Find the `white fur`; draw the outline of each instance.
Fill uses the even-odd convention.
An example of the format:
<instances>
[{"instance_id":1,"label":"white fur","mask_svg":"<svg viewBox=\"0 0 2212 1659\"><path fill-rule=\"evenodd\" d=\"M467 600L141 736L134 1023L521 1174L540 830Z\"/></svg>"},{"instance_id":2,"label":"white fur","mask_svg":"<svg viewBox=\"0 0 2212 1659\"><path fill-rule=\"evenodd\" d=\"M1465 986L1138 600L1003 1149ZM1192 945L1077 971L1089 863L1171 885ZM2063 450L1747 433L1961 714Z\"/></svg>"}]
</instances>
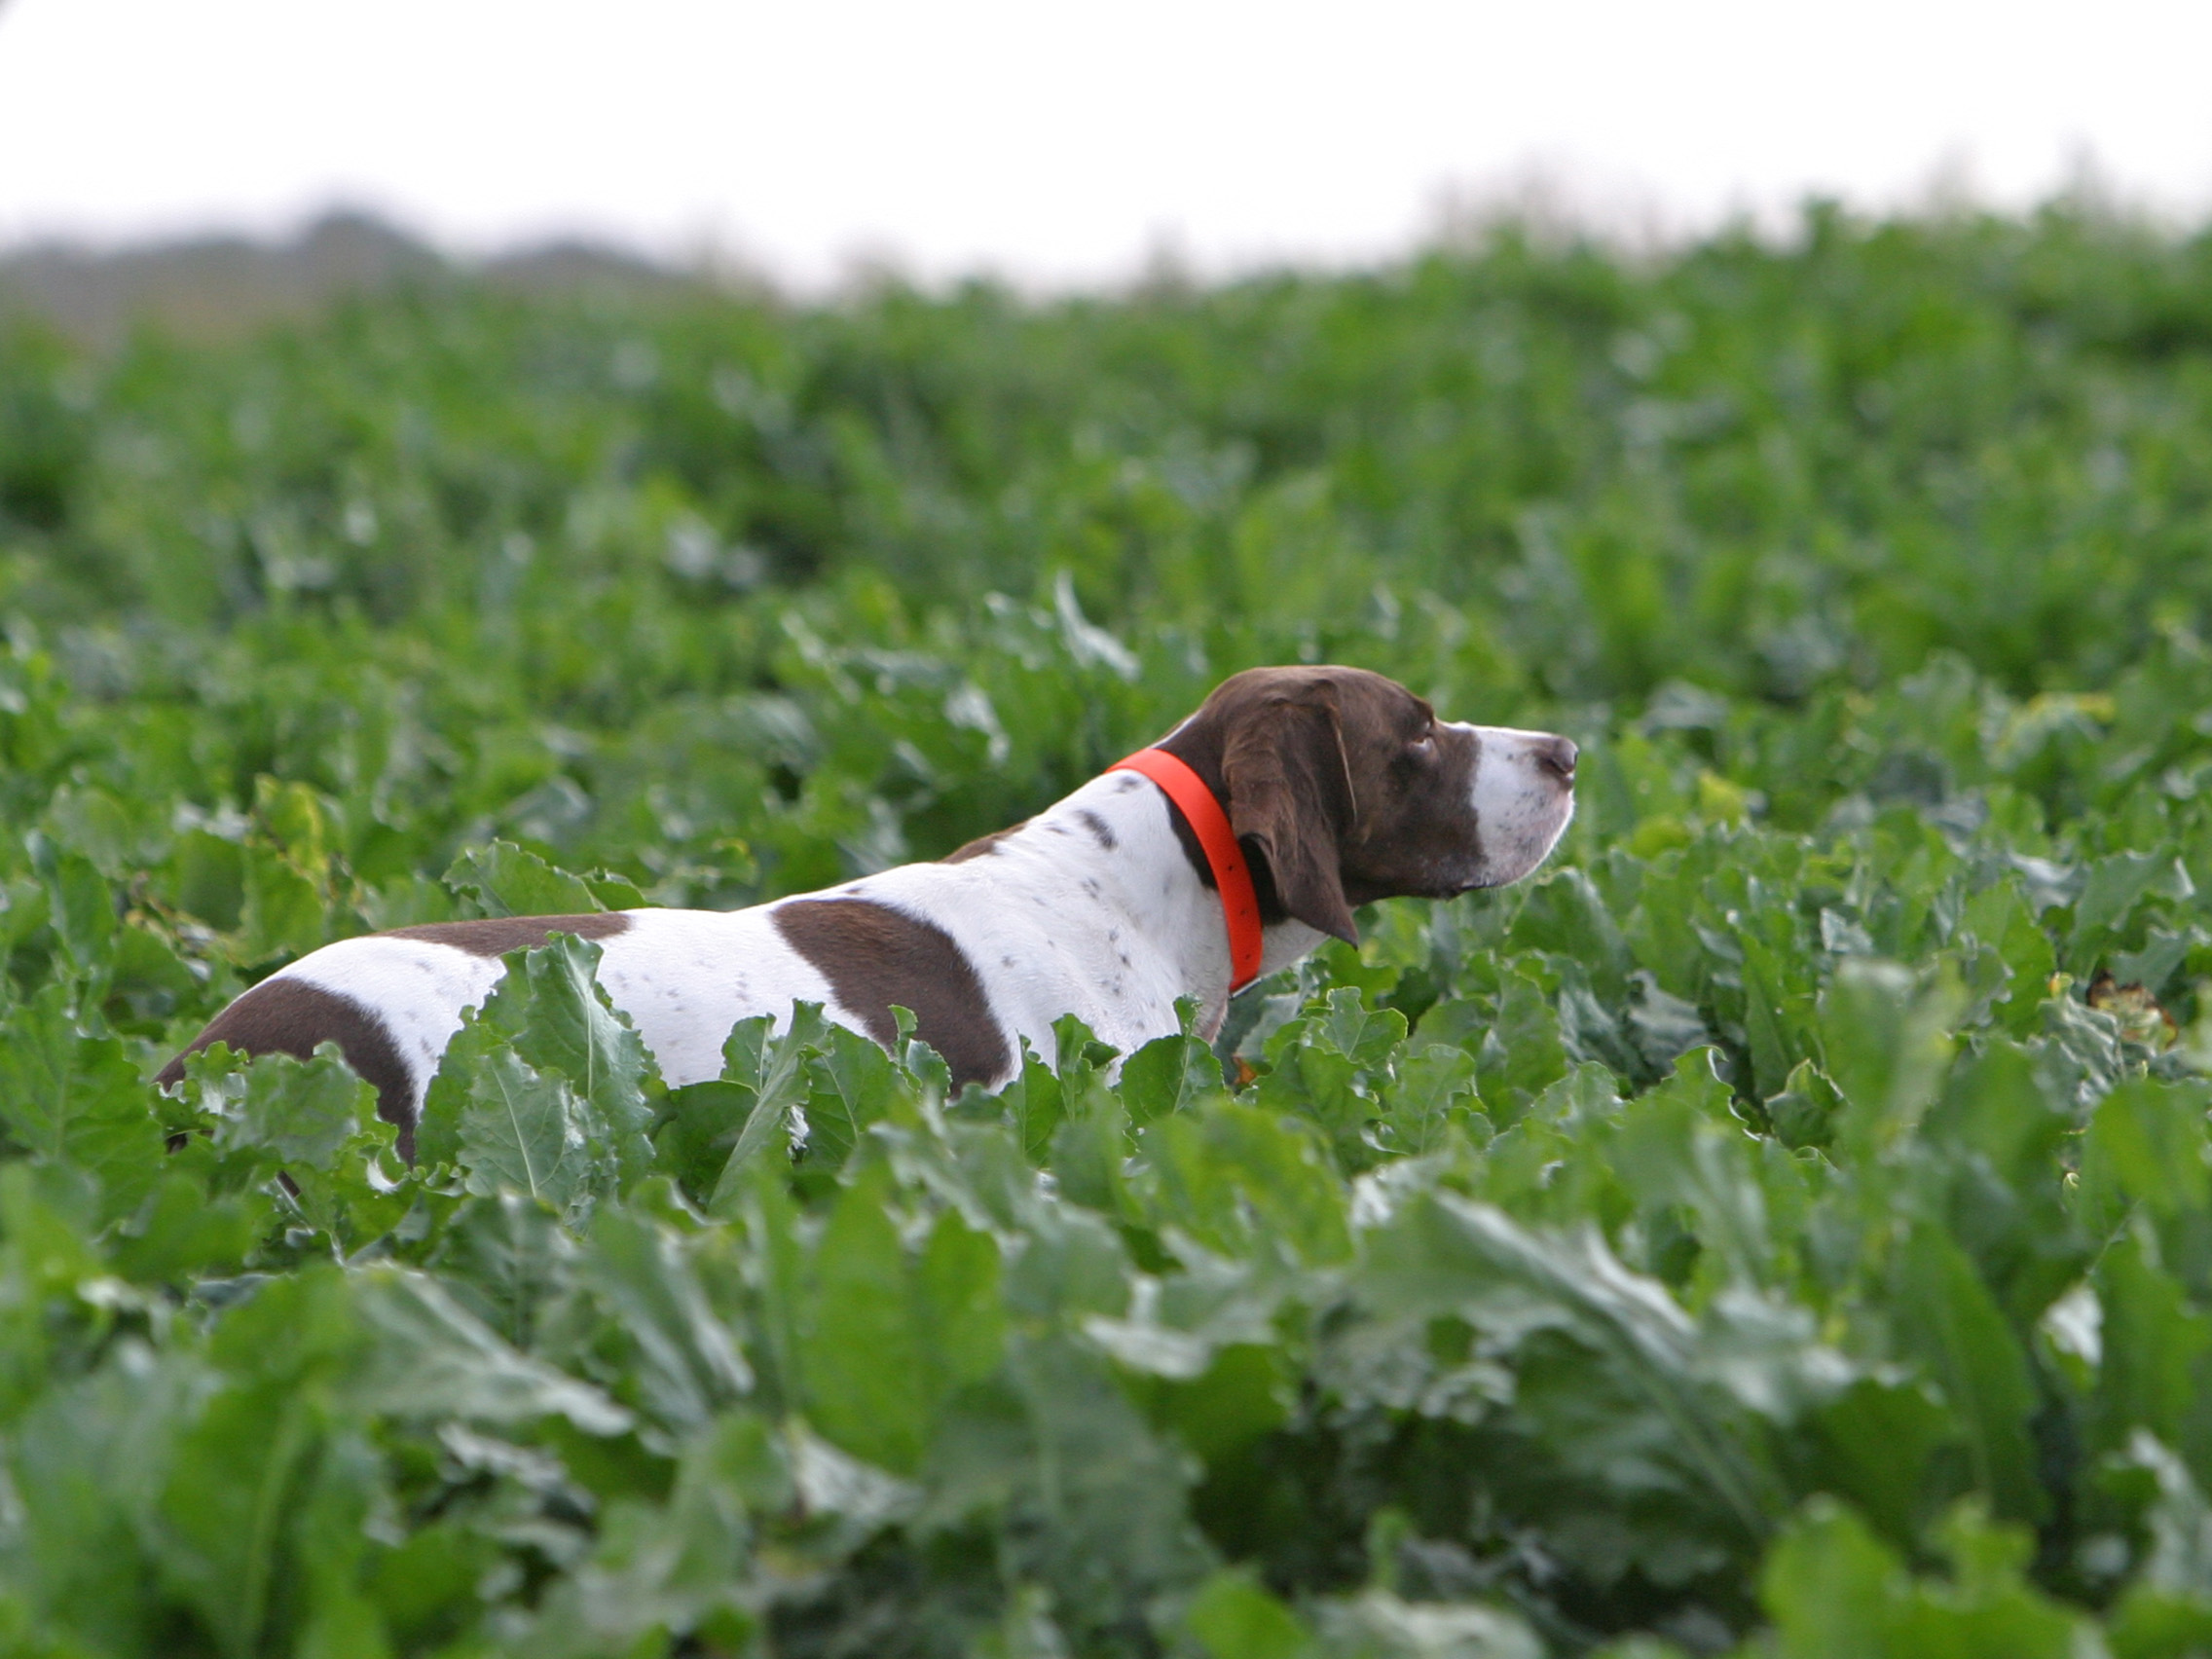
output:
<instances>
[{"instance_id":1,"label":"white fur","mask_svg":"<svg viewBox=\"0 0 2212 1659\"><path fill-rule=\"evenodd\" d=\"M448 1042L460 1028L461 1009L480 1004L504 973L501 963L442 944L374 935L342 941L315 950L271 977L295 978L348 998L379 1014L409 1071L418 1103L423 1100Z\"/></svg>"},{"instance_id":2,"label":"white fur","mask_svg":"<svg viewBox=\"0 0 2212 1659\"><path fill-rule=\"evenodd\" d=\"M1186 995L1200 1000L1202 1028L1217 1031L1226 1014L1231 970L1226 927L1217 895L1200 882L1174 834L1165 796L1158 787L1135 773L1110 773L1088 783L996 844L995 852L957 865L922 864L895 868L834 890L837 895L873 900L936 924L953 938L973 964L1007 1033L1051 1055L1052 1022L1072 1011L1102 1040L1125 1051L1176 1028L1175 1002ZM1290 920L1263 931L1265 972L1286 965L1312 948L1323 935ZM1107 850L1082 819L1086 811L1104 823L1117 844Z\"/></svg>"},{"instance_id":3,"label":"white fur","mask_svg":"<svg viewBox=\"0 0 2212 1659\"><path fill-rule=\"evenodd\" d=\"M1570 821L1574 803L1572 791L1563 789L1538 766L1537 755L1560 742L1554 734L1512 728L1493 728L1454 722L1456 728L1471 732L1481 745L1471 793L1486 856L1478 884L1487 887L1507 885L1530 873L1550 852Z\"/></svg>"}]
</instances>

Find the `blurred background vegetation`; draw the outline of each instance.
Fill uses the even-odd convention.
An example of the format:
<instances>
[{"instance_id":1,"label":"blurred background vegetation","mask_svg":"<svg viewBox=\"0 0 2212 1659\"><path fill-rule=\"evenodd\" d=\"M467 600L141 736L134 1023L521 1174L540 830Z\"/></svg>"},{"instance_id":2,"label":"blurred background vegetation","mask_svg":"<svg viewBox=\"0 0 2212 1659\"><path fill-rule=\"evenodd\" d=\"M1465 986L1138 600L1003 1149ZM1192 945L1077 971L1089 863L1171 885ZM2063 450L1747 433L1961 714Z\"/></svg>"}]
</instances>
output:
<instances>
[{"instance_id":1,"label":"blurred background vegetation","mask_svg":"<svg viewBox=\"0 0 2212 1659\"><path fill-rule=\"evenodd\" d=\"M745 612L751 594L878 576L922 609L1073 571L1082 602L1116 623L1239 621L1323 635L1386 586L1402 603L1429 593L1493 623L1500 678L1567 700L1640 695L1667 677L1788 699L1836 675L1868 684L1947 646L2019 691L2103 677L2203 598L2205 363L2212 347L2212 246L2055 208L2036 219L1867 224L1816 208L1787 248L1732 237L1636 260L1505 227L1374 275L1261 276L1224 288L1034 302L981 283L931 297L889 282L829 305L727 292L584 247L552 248L463 271L369 220L332 219L287 249L215 242L98 259L48 251L0 265L11 312L0 446L12 608L42 620L229 629L277 613L388 629L470 610L487 622L526 616L565 583L616 592L637 611Z\"/></svg>"}]
</instances>

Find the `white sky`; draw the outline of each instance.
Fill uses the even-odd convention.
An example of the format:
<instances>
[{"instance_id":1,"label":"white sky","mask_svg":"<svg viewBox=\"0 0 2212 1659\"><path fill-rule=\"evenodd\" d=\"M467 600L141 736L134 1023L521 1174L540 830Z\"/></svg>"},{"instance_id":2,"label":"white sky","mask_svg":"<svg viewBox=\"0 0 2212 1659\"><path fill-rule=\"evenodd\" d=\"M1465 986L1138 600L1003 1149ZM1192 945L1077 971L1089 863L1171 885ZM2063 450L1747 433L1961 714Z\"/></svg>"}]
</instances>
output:
<instances>
[{"instance_id":1,"label":"white sky","mask_svg":"<svg viewBox=\"0 0 2212 1659\"><path fill-rule=\"evenodd\" d=\"M803 284L833 278L857 256L891 256L925 277L983 269L1044 283L1122 277L1164 245L1206 273L1283 257L1339 260L1384 255L1432 227L1447 197L1497 198L1535 175L1557 180L1585 211L1677 231L1745 209L1768 215L1816 189L1872 207L1925 200L1940 178L2000 205L2035 202L2079 175L2085 160L2122 201L2193 218L2212 207L2212 3L1862 0L1849 6L1766 0L1369 0L1362 6L1246 0L636 0L597 5L542 0L0 0L0 244L55 235L105 243L212 227L274 234L335 203L372 207L463 251L579 231L680 256L718 247Z\"/></svg>"}]
</instances>

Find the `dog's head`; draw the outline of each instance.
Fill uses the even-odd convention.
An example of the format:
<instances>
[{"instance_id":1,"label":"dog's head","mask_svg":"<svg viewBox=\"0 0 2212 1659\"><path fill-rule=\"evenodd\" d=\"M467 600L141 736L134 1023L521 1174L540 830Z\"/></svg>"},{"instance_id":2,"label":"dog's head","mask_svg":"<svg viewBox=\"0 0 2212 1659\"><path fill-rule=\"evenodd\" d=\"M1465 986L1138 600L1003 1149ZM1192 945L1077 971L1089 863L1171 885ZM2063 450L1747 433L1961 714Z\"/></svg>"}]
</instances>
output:
<instances>
[{"instance_id":1,"label":"dog's head","mask_svg":"<svg viewBox=\"0 0 2212 1659\"><path fill-rule=\"evenodd\" d=\"M1502 886L1528 875L1550 853L1571 817L1576 748L1556 734L1438 721L1430 705L1384 676L1349 667L1257 668L1235 676L1160 745L1192 766L1225 800L1233 829L1272 884L1280 911L1325 933L1356 943L1352 907L1387 896L1447 897L1475 888Z\"/></svg>"}]
</instances>

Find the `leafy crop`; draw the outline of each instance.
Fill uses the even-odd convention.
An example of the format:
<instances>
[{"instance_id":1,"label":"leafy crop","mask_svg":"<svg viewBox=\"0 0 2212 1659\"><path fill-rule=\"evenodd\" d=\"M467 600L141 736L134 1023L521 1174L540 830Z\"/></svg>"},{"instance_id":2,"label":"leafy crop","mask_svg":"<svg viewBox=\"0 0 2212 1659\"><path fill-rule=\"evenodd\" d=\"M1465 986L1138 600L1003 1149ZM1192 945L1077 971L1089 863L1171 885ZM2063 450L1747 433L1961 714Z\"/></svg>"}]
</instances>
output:
<instances>
[{"instance_id":1,"label":"leafy crop","mask_svg":"<svg viewBox=\"0 0 2212 1659\"><path fill-rule=\"evenodd\" d=\"M218 350L144 339L102 358L15 331L0 350L0 1633L24 1654L1327 1655L2190 1655L2212 1647L2212 249L2054 211L2030 222L1863 225L1816 213L1788 250L1725 238L1645 265L1509 236L1376 274L1027 306L985 287L809 310L705 295L590 306L433 287ZM1026 813L1162 729L1235 667L1298 658L1367 663L1485 722L1556 725L1585 740L1579 818L1549 868L1511 891L1365 911L1362 932L1243 997L1218 1044L1177 1034L1116 1056L1073 1021L999 1093L956 1092L925 1045L883 1051L808 1011L731 1031L720 1079L671 1089L594 984L588 940L525 952L453 1044L406 1161L342 1060L199 1056L175 1096L147 1081L232 994L329 938L450 916L751 901L946 849Z\"/></svg>"}]
</instances>

